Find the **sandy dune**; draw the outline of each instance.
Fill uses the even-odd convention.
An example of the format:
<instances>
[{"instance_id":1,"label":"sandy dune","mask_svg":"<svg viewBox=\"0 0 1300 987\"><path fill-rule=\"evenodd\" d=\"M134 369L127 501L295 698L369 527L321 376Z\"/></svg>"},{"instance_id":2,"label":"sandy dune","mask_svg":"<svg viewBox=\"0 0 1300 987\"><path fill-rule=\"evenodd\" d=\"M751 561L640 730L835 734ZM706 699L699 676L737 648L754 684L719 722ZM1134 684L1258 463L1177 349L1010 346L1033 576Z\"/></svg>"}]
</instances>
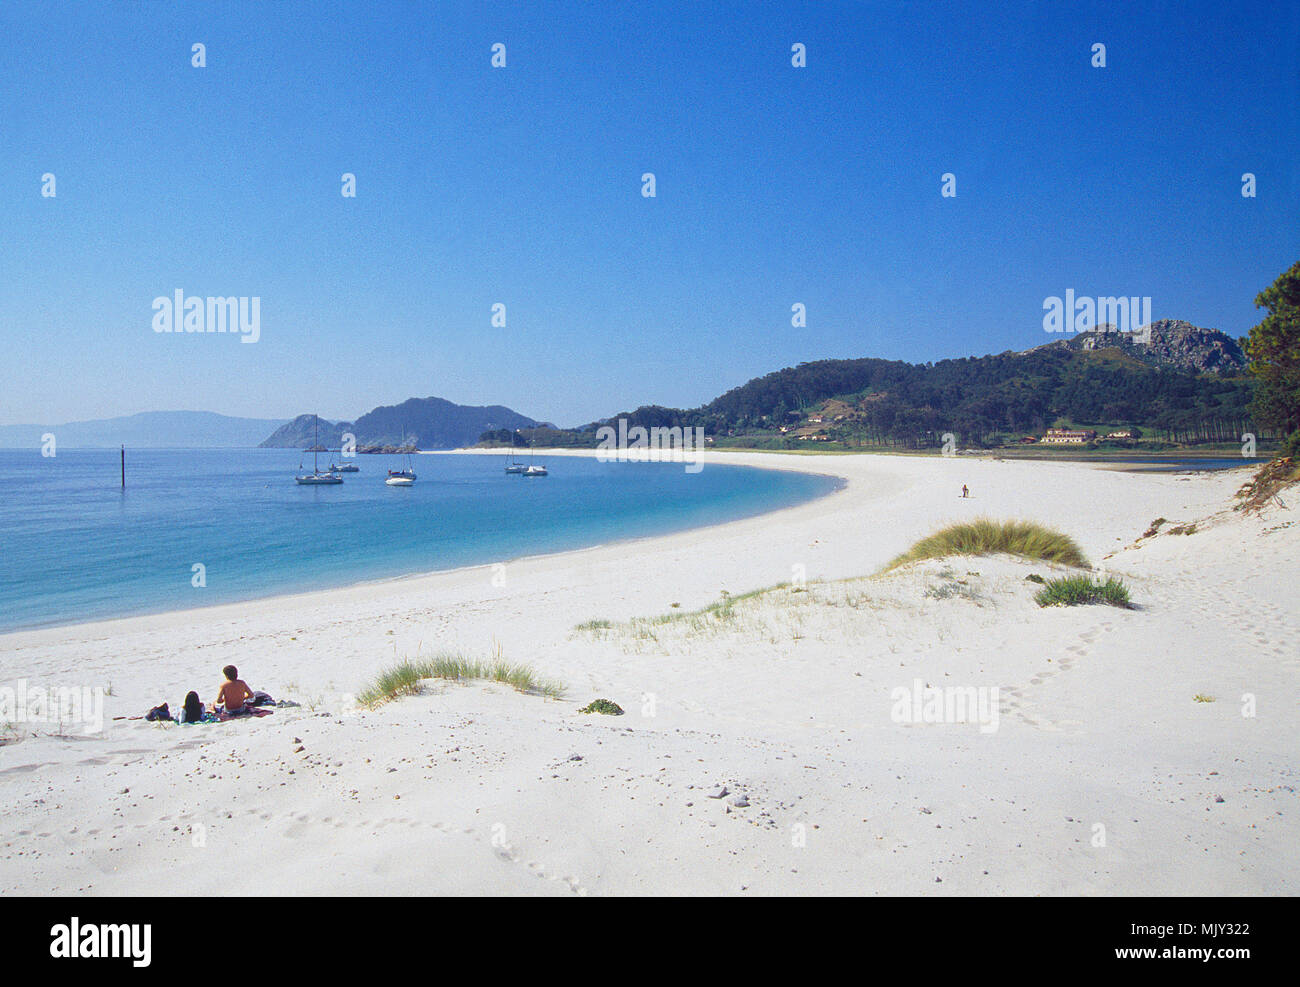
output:
<instances>
[{"instance_id":1,"label":"sandy dune","mask_svg":"<svg viewBox=\"0 0 1300 987\"><path fill-rule=\"evenodd\" d=\"M196 688L209 699L222 665L233 661L254 687L303 704L259 720L189 728L118 719L96 735L48 724L21 727L0 750L0 893L162 893L181 879L197 893L819 894L1295 894L1300 877L1300 807L1297 803L1300 533L1290 499L1253 518L1226 511L1245 475L1128 474L1079 464L878 456L791 456L715 453L710 460L843 476L845 489L798 508L704 530L507 563L504 584L483 567L230 606L0 636L0 685L111 686L105 716L130 716ZM1140 608L1039 609L1024 575L1052 569L1005 557L925 562L884 578L862 579L942 522L981 515L1041 520L1072 534L1095 564L1127 581ZM430 684L424 693L367 712L350 701L393 658L451 648L488 658L496 647L568 687L559 702L491 685ZM914 690L922 686L997 691L996 723L899 721L896 689ZM721 598L806 577L807 584L735 601L727 619L689 614ZM1138 538L1155 517L1199 523L1195 534ZM577 708L600 695L623 705L626 716L579 715ZM246 872L232 877L211 851L238 853Z\"/></svg>"}]
</instances>

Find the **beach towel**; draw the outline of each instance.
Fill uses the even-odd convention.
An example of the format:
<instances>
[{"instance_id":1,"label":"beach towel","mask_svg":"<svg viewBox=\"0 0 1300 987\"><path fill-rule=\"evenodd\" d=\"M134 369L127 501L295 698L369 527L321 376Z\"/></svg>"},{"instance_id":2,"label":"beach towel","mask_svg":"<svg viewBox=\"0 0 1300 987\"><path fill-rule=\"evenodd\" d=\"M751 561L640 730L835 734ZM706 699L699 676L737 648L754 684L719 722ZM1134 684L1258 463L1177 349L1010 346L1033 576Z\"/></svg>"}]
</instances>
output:
<instances>
[{"instance_id":1,"label":"beach towel","mask_svg":"<svg viewBox=\"0 0 1300 987\"><path fill-rule=\"evenodd\" d=\"M252 717L264 717L272 714L273 710L265 709L250 708L246 707L247 711L232 715L221 710L216 713L216 721L221 722Z\"/></svg>"}]
</instances>

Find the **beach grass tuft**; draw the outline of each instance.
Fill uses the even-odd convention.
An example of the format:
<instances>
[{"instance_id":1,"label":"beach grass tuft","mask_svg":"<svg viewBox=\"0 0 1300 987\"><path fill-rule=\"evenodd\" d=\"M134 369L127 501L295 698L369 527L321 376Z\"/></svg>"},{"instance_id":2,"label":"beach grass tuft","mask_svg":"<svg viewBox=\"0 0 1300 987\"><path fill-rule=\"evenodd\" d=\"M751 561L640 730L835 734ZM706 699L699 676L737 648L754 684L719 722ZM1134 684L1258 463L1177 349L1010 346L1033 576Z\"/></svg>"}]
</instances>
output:
<instances>
[{"instance_id":1,"label":"beach grass tuft","mask_svg":"<svg viewBox=\"0 0 1300 987\"><path fill-rule=\"evenodd\" d=\"M987 555L1001 553L1082 568L1088 566L1088 562L1075 542L1067 535L1033 522L979 519L952 525L923 538L888 564L883 571L887 572L909 563L930 558L941 558L956 555Z\"/></svg>"},{"instance_id":2,"label":"beach grass tuft","mask_svg":"<svg viewBox=\"0 0 1300 987\"><path fill-rule=\"evenodd\" d=\"M373 684L359 695L358 700L363 706L376 706L399 697L419 693L424 680L436 678L463 683L473 681L492 681L508 685L521 692L558 699L565 692L561 684L538 677L529 666L503 661L498 648L493 660L486 662L451 653L443 653L430 658L405 659L381 672Z\"/></svg>"},{"instance_id":3,"label":"beach grass tuft","mask_svg":"<svg viewBox=\"0 0 1300 987\"><path fill-rule=\"evenodd\" d=\"M1049 580L1035 596L1035 601L1041 606L1069 606L1101 603L1131 610L1132 605L1127 587L1121 581L1109 576L1104 583L1096 582L1090 576L1080 575Z\"/></svg>"}]
</instances>

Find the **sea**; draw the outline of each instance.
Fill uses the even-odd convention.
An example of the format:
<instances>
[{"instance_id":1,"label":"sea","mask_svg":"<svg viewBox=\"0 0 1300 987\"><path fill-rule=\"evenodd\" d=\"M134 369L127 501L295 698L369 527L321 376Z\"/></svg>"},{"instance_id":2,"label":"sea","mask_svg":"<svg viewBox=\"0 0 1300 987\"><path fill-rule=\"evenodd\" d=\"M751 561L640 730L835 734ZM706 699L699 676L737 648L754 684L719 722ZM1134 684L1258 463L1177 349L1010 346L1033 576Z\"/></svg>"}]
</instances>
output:
<instances>
[{"instance_id":1,"label":"sea","mask_svg":"<svg viewBox=\"0 0 1300 987\"><path fill-rule=\"evenodd\" d=\"M296 450L126 450L126 487L122 486L119 450L60 450L48 459L35 449L0 452L0 632L205 606L461 567L505 563L513 559L698 528L781 509L827 494L840 484L834 478L711 463L692 473L681 463L604 462L578 457L543 458L550 476L535 479L504 473L505 456L426 454L410 457L419 480L410 488L386 486L386 470L405 467L404 456L360 455L353 460L361 469L336 486L299 486L293 478L313 461Z\"/></svg>"}]
</instances>

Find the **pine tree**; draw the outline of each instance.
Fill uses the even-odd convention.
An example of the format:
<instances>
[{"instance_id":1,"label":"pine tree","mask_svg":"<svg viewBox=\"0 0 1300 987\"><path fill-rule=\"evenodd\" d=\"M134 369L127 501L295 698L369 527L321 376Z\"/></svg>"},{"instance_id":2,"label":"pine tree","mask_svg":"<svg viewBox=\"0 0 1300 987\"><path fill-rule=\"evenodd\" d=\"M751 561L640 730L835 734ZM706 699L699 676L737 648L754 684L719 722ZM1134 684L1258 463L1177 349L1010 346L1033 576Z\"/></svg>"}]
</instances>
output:
<instances>
[{"instance_id":1,"label":"pine tree","mask_svg":"<svg viewBox=\"0 0 1300 987\"><path fill-rule=\"evenodd\" d=\"M1268 316L1252 329L1243 345L1250 360L1249 369L1256 378L1258 385L1251 411L1257 423L1266 427L1280 429L1283 434L1282 456L1293 456L1300 453L1300 261L1279 276L1275 282L1256 297L1255 306L1267 310Z\"/></svg>"}]
</instances>

